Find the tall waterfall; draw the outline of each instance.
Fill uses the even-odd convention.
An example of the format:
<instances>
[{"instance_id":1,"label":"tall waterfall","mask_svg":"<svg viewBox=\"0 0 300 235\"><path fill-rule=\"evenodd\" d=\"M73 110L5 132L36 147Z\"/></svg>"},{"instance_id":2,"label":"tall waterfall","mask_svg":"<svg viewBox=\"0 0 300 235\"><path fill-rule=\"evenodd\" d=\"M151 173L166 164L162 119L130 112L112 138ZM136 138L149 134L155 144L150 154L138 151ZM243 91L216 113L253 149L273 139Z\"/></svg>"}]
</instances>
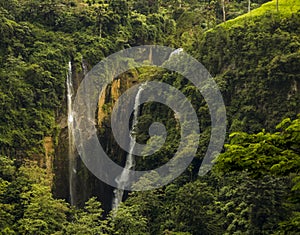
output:
<instances>
[{"instance_id":1,"label":"tall waterfall","mask_svg":"<svg viewBox=\"0 0 300 235\"><path fill-rule=\"evenodd\" d=\"M73 122L73 101L74 91L72 79L72 64L70 60L68 67L67 82L67 100L68 122L68 134L69 146L68 150L69 166L69 186L70 202L73 206L76 202L76 197L75 199L76 193L76 162L75 149L74 138L73 133L74 135Z\"/></svg>"},{"instance_id":2,"label":"tall waterfall","mask_svg":"<svg viewBox=\"0 0 300 235\"><path fill-rule=\"evenodd\" d=\"M128 171L123 170L120 176L115 179L118 185L118 188L114 190L114 196L112 206L113 209L117 209L120 203L122 202L124 191L122 188L125 186L129 179L129 176ZM134 112L132 124L132 130L138 123L139 107L140 103L140 99L142 92L144 89L144 84L139 87L139 88L135 98L134 107ZM134 168L135 164L135 160L132 152L135 146L135 142L133 138L132 138L130 142L130 144L129 153L127 154L125 166L124 168L129 170Z\"/></svg>"}]
</instances>

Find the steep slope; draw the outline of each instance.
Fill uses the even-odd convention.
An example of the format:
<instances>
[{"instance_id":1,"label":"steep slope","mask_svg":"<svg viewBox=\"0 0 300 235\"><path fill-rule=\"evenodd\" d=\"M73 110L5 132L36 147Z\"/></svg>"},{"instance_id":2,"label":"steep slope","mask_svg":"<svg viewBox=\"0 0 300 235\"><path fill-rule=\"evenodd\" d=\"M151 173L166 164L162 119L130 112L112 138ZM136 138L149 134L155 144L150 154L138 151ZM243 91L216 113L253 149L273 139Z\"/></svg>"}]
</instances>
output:
<instances>
[{"instance_id":1,"label":"steep slope","mask_svg":"<svg viewBox=\"0 0 300 235\"><path fill-rule=\"evenodd\" d=\"M276 10L276 1L269 2L256 10L222 24L211 30L206 32L200 40L194 44L191 53L200 60L215 78L222 92L226 105L228 117L228 132L243 131L253 133L260 132L263 128L273 132L277 124L285 117L295 118L300 111L300 22L299 1L279 1L279 14ZM292 184L287 172L282 176L267 175L259 179L249 176L247 171L240 173L236 172L220 177L214 172L200 179L196 177L197 160L191 167L177 180L164 188L149 192L137 192L132 194L117 215L116 228L120 224L124 224L129 219L147 221L146 226L150 234L266 234L273 234L277 231L281 234L297 234L297 220L292 217L293 213L298 214L299 202L293 200L293 205L285 203L291 195L299 195L299 190L292 192ZM170 84L184 91L185 95L192 100L193 105L198 112L202 132L202 136L197 157L200 162L203 155L209 134L209 118L206 105L201 96L191 88L189 83L175 74L170 73L158 74L156 79ZM178 139L174 137L157 154L144 158L136 163L143 169L150 169L163 164L176 148L176 143ZM162 120L169 124L168 134L174 135L176 131L172 116L174 114L163 109L158 105L144 105L140 123L147 127L151 121L150 115L154 116L159 113L164 116ZM261 145L271 157L255 153L261 158L272 159L272 153L267 147L272 143L265 141L267 145ZM256 156L249 153L255 160L253 167L256 173L261 170L258 165L262 162L256 160ZM285 228L280 226L291 222L292 226L284 233ZM287 164L293 165L295 158ZM230 165L230 152L227 160ZM134 229L134 225L130 225L129 229ZM143 133L138 136L143 140ZM120 225L119 230L125 232ZM155 181L155 175L150 179ZM241 160L243 155L236 158ZM270 136L270 132L265 135Z\"/></svg>"},{"instance_id":2,"label":"steep slope","mask_svg":"<svg viewBox=\"0 0 300 235\"><path fill-rule=\"evenodd\" d=\"M300 3L297 1L290 0L286 1L279 1L279 12L276 11L276 1L269 2L252 12L229 21L218 26L214 29L207 32L199 45L194 45L198 47L197 54L198 58L209 70L219 83L226 103L229 120L229 130L257 131L263 128L271 129L283 118L289 116L295 116L300 110L299 104L300 72L299 68L300 60Z\"/></svg>"}]
</instances>

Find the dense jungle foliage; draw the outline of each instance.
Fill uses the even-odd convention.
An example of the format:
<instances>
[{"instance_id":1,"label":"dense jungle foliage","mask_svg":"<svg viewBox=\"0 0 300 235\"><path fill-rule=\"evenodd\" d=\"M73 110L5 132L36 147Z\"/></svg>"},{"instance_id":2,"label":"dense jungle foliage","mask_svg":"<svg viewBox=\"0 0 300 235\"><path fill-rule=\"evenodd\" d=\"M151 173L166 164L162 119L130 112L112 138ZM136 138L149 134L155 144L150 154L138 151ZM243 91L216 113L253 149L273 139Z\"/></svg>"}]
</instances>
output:
<instances>
[{"instance_id":1,"label":"dense jungle foliage","mask_svg":"<svg viewBox=\"0 0 300 235\"><path fill-rule=\"evenodd\" d=\"M0 198L0 234L182 234L300 234L300 59L300 2L296 0L231 0L61 0L0 0ZM224 99L227 115L227 137L224 150L216 160L212 171L200 178L197 174L210 137L210 118L207 105L200 92L186 80L176 73L148 68L138 69L140 81L148 79L165 82L181 90L191 102L198 115L201 134L198 151L191 165L181 176L171 183L157 190L129 193L127 200L118 209L107 214L96 197L91 197L82 208L71 206L64 200L53 197L53 174L47 171L45 156L45 137L51 136L56 147L60 144L58 140L61 118L66 112L66 82L68 62L72 61L74 73L82 73L82 59L86 61L89 69L107 56L122 49L144 44L156 44L183 49L203 63L218 84ZM171 158L176 150L180 137L173 112L160 104L149 103L142 106L137 127L137 140L146 143L149 137L146 131L155 120L164 123L168 131L167 141L159 151L150 156L137 159L137 170L152 169L163 164ZM149 175L150 179L155 183L156 175Z\"/></svg>"}]
</instances>

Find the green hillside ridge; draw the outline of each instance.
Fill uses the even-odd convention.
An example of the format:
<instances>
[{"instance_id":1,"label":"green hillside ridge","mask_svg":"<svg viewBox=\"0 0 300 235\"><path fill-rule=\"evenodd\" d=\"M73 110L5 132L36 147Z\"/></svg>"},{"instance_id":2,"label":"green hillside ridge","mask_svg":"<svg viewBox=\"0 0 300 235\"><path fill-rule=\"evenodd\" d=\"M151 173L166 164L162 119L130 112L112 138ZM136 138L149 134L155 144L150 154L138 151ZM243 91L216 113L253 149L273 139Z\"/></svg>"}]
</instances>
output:
<instances>
[{"instance_id":1,"label":"green hillside ridge","mask_svg":"<svg viewBox=\"0 0 300 235\"><path fill-rule=\"evenodd\" d=\"M295 13L299 12L300 10L300 1L297 0L273 0L271 1L266 3L260 6L260 7L250 11L250 12L237 17L220 24L215 28L222 27L226 28L233 27L239 25L243 22L250 20L259 20L259 17L261 17L267 14L271 15L277 15L283 17L288 17ZM276 5L277 5L277 1L278 1L278 12Z\"/></svg>"},{"instance_id":2,"label":"green hillside ridge","mask_svg":"<svg viewBox=\"0 0 300 235\"><path fill-rule=\"evenodd\" d=\"M299 68L300 58L300 11L295 11L300 7L299 3L293 7L293 13L283 14L267 13L269 8L273 9L275 1L263 5L263 6L253 11L256 17L252 17L252 13L249 13L230 21L221 24L212 30L207 31L202 38L199 43L195 43L193 47L198 48L194 54L205 66L216 79L222 92L227 108L229 132L236 131L257 132L264 128L268 130L273 130L277 123L284 118L291 117L295 117L299 111L299 96L300 72ZM286 8L290 9L286 3Z\"/></svg>"}]
</instances>

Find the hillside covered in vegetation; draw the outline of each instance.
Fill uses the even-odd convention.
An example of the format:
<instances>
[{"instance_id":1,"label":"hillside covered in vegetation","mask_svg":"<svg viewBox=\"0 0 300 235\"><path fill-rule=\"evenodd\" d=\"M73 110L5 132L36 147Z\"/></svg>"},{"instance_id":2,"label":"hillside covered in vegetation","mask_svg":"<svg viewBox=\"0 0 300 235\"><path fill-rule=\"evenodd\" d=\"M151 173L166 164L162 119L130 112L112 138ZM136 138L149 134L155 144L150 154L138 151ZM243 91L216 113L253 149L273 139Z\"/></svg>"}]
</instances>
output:
<instances>
[{"instance_id":1,"label":"hillside covered in vegetation","mask_svg":"<svg viewBox=\"0 0 300 235\"><path fill-rule=\"evenodd\" d=\"M296 0L235 0L231 1L171 0L43 0L0 0L0 194L0 234L182 234L300 234L300 228L300 9L300 2ZM227 116L227 134L223 151L216 160L212 170L205 176L198 176L198 171L207 148L211 132L211 122L208 106L201 94L188 80L176 73L147 66L121 75L107 87L99 102L99 109L95 115L100 143L104 145L111 158L120 165L125 165L126 153L115 143L110 127L110 118L112 107L120 95L134 84L148 80L164 82L180 90L190 101L199 119L200 139L196 157L182 175L166 186L150 191L126 192L118 209L112 210L114 189L94 177L76 154L76 167L70 171L68 123L68 95L67 78L71 79L75 92L86 73L104 58L123 49L150 44L181 48L198 60L206 67L218 85L224 100ZM137 142L146 143L149 139L148 127L154 122L160 122L165 125L168 135L161 149L150 156L136 158L135 170L154 169L172 158L181 138L174 111L153 101L141 106L135 129ZM76 200L71 201L72 182L75 178L74 191ZM155 184L159 176L153 174L149 179Z\"/></svg>"}]
</instances>

